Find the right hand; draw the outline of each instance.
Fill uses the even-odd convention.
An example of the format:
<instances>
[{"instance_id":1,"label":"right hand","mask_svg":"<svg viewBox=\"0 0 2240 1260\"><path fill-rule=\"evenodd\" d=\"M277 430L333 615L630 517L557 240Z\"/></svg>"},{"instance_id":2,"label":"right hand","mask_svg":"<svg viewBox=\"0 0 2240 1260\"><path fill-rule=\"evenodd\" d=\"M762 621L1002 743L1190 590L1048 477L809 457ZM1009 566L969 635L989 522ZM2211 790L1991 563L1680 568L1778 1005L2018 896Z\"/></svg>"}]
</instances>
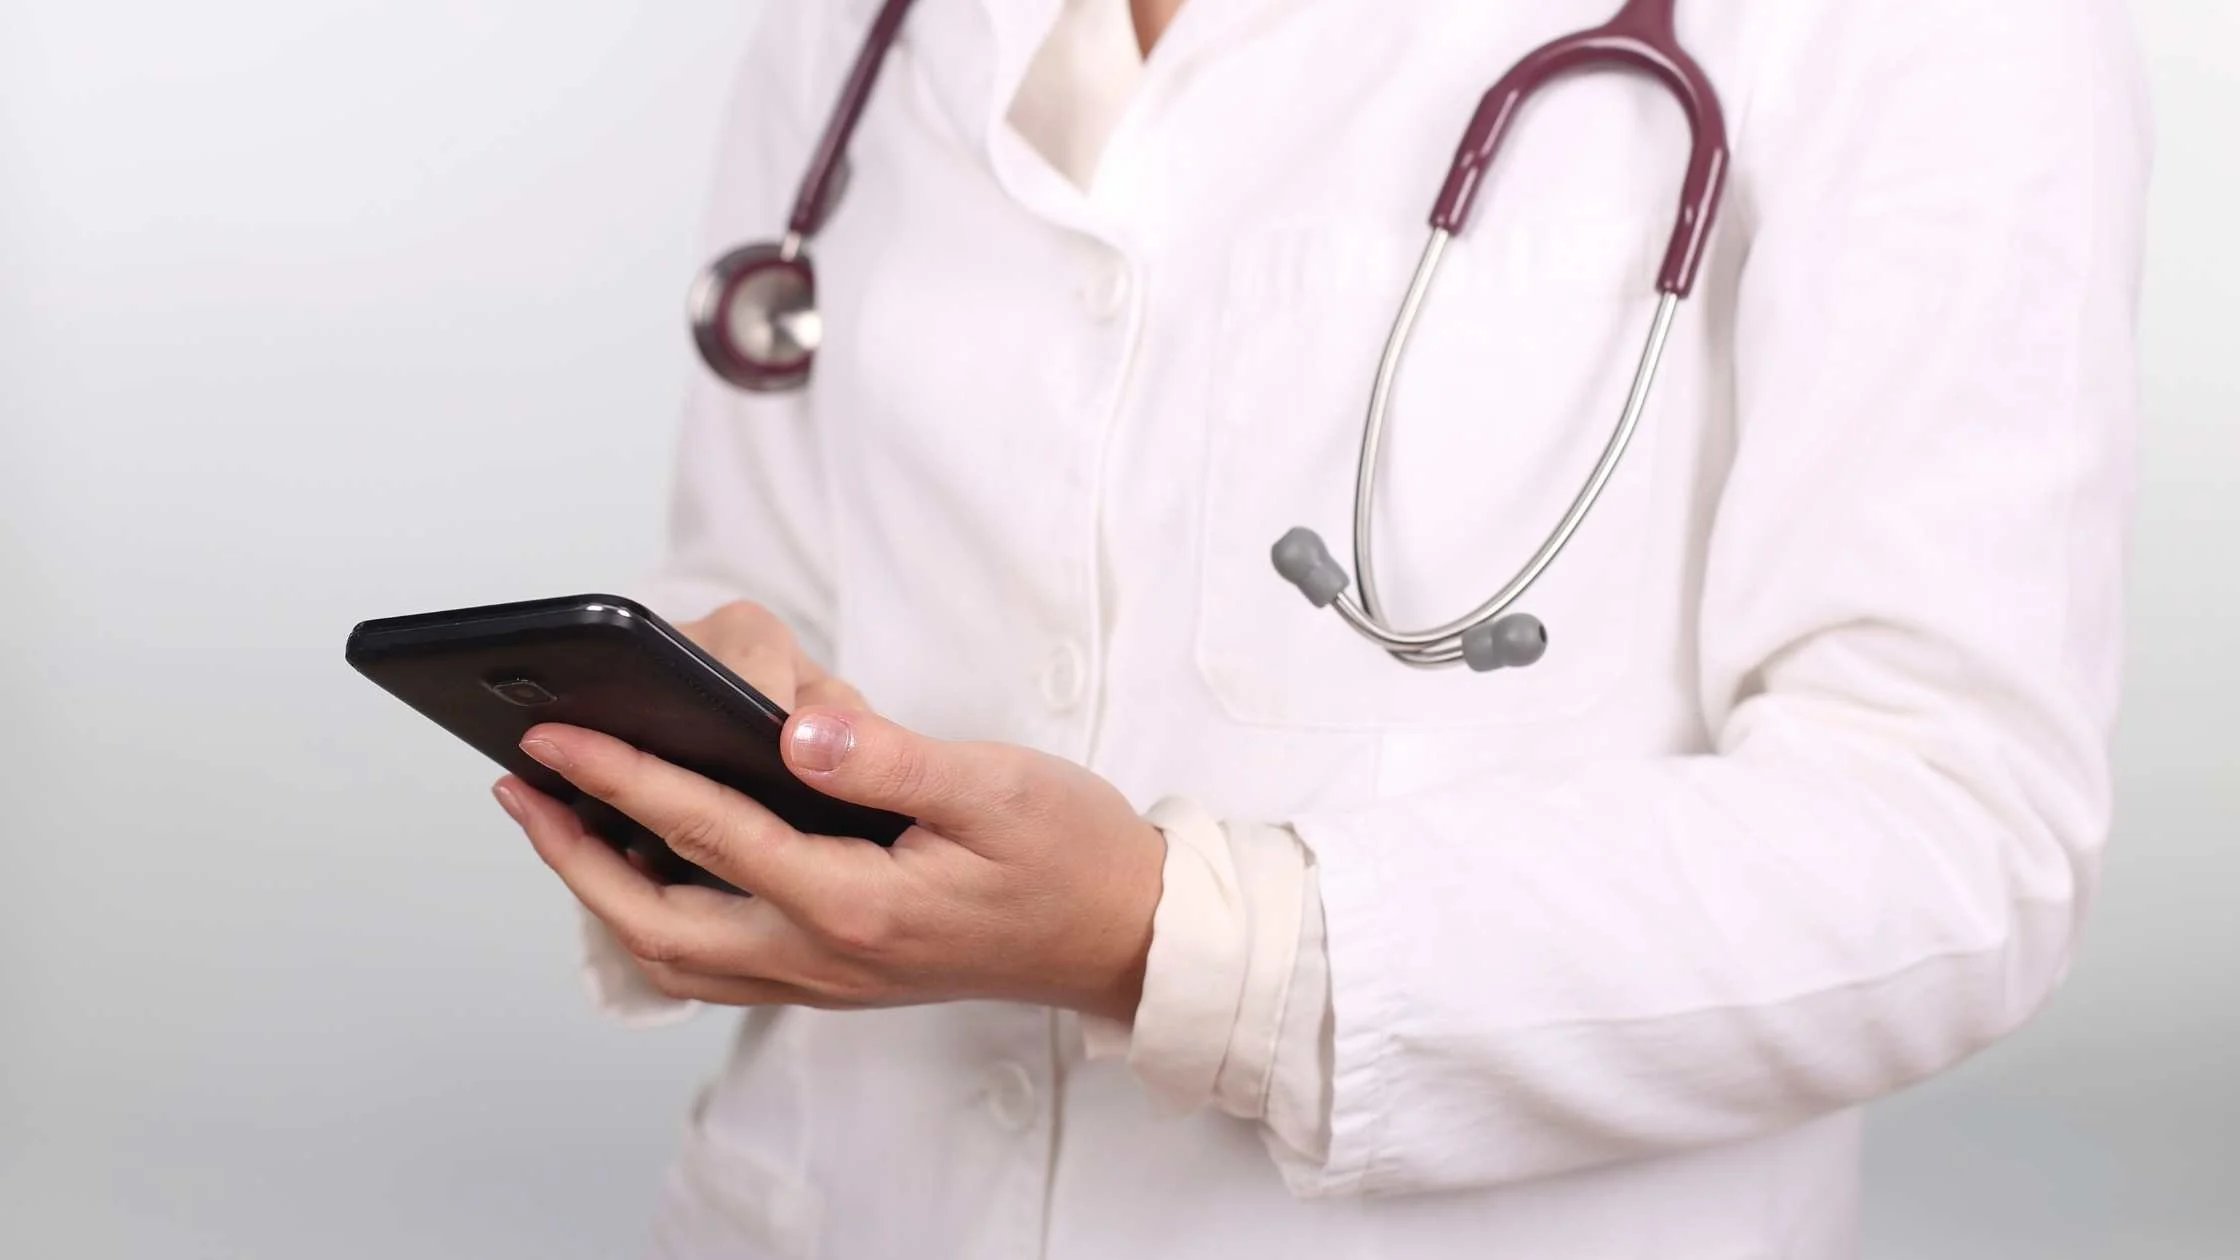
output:
<instances>
[{"instance_id":1,"label":"right hand","mask_svg":"<svg viewBox=\"0 0 2240 1260\"><path fill-rule=\"evenodd\" d=\"M819 706L866 712L870 706L853 686L831 674L802 650L789 628L770 610L748 601L736 601L717 609L704 618L678 626L689 638L773 702L789 711L798 707Z\"/></svg>"}]
</instances>

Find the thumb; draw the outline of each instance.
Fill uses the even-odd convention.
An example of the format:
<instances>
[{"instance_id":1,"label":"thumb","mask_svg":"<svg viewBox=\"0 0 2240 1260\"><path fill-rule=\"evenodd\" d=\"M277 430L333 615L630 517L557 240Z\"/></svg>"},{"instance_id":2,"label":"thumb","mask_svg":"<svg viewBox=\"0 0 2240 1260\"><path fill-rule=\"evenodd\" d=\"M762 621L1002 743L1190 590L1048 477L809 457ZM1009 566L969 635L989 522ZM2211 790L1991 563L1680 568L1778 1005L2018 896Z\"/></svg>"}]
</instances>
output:
<instances>
[{"instance_id":1,"label":"thumb","mask_svg":"<svg viewBox=\"0 0 2240 1260\"><path fill-rule=\"evenodd\" d=\"M905 814L944 833L985 828L989 822L1015 814L1031 800L1036 759L1029 750L1001 744L941 741L915 732L868 712L819 707L796 711L788 720L780 742L787 766L805 783L837 799Z\"/></svg>"}]
</instances>

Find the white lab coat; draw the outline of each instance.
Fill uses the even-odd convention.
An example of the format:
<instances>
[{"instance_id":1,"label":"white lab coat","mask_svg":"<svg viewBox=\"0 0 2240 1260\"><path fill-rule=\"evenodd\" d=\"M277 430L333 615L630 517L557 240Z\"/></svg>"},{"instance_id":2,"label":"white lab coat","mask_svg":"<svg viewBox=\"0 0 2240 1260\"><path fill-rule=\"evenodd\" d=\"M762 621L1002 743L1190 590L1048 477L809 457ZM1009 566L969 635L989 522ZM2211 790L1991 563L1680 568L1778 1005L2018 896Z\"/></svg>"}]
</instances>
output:
<instances>
[{"instance_id":1,"label":"white lab coat","mask_svg":"<svg viewBox=\"0 0 2240 1260\"><path fill-rule=\"evenodd\" d=\"M1018 741L1082 761L1146 804L1180 794L1224 818L1290 825L1318 864L1330 969L1328 1157L1285 1180L1250 1121L1161 1111L1122 1062L1083 1062L1076 1020L1027 1006L963 1004L863 1013L756 1011L695 1115L657 1224L664 1253L692 1257L1836 1257L1854 1249L1860 1104L1950 1065L2021 1023L2063 973L2106 830L2133 400L2132 321L2146 136L2138 74L2115 0L1876 5L1807 0L1681 4L1682 34L1723 94L1734 154L1729 197L1641 437L1590 521L1526 603L1552 630L1542 664L1491 675L1400 668L1273 575L1267 549L1288 526L1311 523L1343 551L1363 402L1434 193L1477 94L1531 45L1605 17L1612 0L1189 0L1084 195L1002 121L1058 0L922 0L862 126L847 200L814 248L829 339L804 396L754 399L703 387L684 435L672 565L652 598L680 617L741 596L773 606L886 713L932 733ZM1644 81L1574 79L1524 119L1443 276L1400 386L1379 525L1386 598L1404 622L1445 621L1503 580L1566 504L1607 433L1637 354L1689 136L1676 109ZM743 74L711 228L721 243L773 233L871 7L867 0L778 0Z\"/></svg>"}]
</instances>

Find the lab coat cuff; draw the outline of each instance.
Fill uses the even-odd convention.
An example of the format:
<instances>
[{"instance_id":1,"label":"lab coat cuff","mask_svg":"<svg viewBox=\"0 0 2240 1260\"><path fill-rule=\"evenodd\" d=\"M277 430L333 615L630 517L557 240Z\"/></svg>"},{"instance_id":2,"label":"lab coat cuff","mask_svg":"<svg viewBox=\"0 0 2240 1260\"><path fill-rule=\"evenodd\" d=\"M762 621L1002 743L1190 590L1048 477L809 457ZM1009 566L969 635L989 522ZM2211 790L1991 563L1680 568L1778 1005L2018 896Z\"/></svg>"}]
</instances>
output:
<instances>
[{"instance_id":1,"label":"lab coat cuff","mask_svg":"<svg viewBox=\"0 0 2240 1260\"><path fill-rule=\"evenodd\" d=\"M1122 1054L1162 1103L1182 1109L1212 1104L1232 1116L1260 1120L1268 1110L1279 1053L1283 1052L1302 935L1308 879L1305 849L1289 829L1278 825L1217 822L1197 804L1180 799L1163 802L1150 815L1168 838L1164 891L1156 913L1142 999L1132 1031L1110 1020L1083 1021L1084 1050L1093 1059Z\"/></svg>"},{"instance_id":2,"label":"lab coat cuff","mask_svg":"<svg viewBox=\"0 0 2240 1260\"><path fill-rule=\"evenodd\" d=\"M1305 850L1295 835L1282 825L1231 821L1223 829L1246 911L1247 967L1227 1048L1216 1081L1215 1104L1230 1115L1259 1120L1267 1114L1272 1083L1283 1039L1302 942L1302 924L1307 867Z\"/></svg>"},{"instance_id":3,"label":"lab coat cuff","mask_svg":"<svg viewBox=\"0 0 2240 1260\"><path fill-rule=\"evenodd\" d=\"M1264 1142L1294 1193L1309 1194L1329 1158L1332 1062L1328 959L1318 870L1295 832L1287 828L1273 828L1300 857L1303 866L1297 891L1298 929L1293 959L1272 1036L1272 1058L1268 1065L1262 1128Z\"/></svg>"},{"instance_id":4,"label":"lab coat cuff","mask_svg":"<svg viewBox=\"0 0 2240 1260\"><path fill-rule=\"evenodd\" d=\"M652 987L603 923L586 911L581 914L583 957L581 973L594 1007L601 1013L629 1027L658 1027L680 1022L697 1012L701 1003L670 998Z\"/></svg>"},{"instance_id":5,"label":"lab coat cuff","mask_svg":"<svg viewBox=\"0 0 2240 1260\"><path fill-rule=\"evenodd\" d=\"M1374 1191L1385 1118L1392 1099L1391 1065L1405 996L1396 985L1405 955L1394 907L1410 904L1392 894L1375 838L1328 816L1295 818L1290 827L1311 854L1317 876L1322 932L1316 946L1327 964L1327 1110L1319 1150L1271 1148L1290 1192L1306 1199L1353 1195Z\"/></svg>"},{"instance_id":6,"label":"lab coat cuff","mask_svg":"<svg viewBox=\"0 0 2240 1260\"><path fill-rule=\"evenodd\" d=\"M1159 1103L1177 1112L1193 1110L1211 1100L1235 1024L1250 958L1246 910L1226 836L1219 822L1197 802L1171 797L1152 808L1146 816L1167 838L1162 894L1155 911L1143 989L1128 1047L1129 1065Z\"/></svg>"}]
</instances>

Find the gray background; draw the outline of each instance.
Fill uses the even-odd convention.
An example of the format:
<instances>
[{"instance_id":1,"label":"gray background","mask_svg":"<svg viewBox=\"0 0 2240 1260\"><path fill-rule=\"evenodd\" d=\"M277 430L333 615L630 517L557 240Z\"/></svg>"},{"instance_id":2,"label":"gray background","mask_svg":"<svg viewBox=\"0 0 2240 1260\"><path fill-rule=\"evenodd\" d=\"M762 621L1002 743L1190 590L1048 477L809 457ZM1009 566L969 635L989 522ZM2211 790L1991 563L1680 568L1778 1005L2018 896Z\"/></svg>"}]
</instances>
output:
<instances>
[{"instance_id":1,"label":"gray background","mask_svg":"<svg viewBox=\"0 0 2240 1260\"><path fill-rule=\"evenodd\" d=\"M677 316L726 77L758 6L734 0L626 4L0 0L0 894L0 1255L605 1257L632 1248L687 1093L720 1055L723 1019L647 1035L602 1026L583 1009L569 965L571 912L481 791L488 772L340 666L341 632L367 613L626 584L655 550L671 423L690 364ZM1874 1257L2199 1257L2240 1255L2240 1095L2228 1078L2240 998L2240 779L2227 716L2240 706L2240 399L2231 340L2240 291L2232 128L2240 116L2240 3L2141 0L2162 134L2144 334L2147 415L2117 836L2081 963L2054 1007L2023 1034L1951 1076L1880 1107L1871 1159L1869 1246Z\"/></svg>"}]
</instances>

